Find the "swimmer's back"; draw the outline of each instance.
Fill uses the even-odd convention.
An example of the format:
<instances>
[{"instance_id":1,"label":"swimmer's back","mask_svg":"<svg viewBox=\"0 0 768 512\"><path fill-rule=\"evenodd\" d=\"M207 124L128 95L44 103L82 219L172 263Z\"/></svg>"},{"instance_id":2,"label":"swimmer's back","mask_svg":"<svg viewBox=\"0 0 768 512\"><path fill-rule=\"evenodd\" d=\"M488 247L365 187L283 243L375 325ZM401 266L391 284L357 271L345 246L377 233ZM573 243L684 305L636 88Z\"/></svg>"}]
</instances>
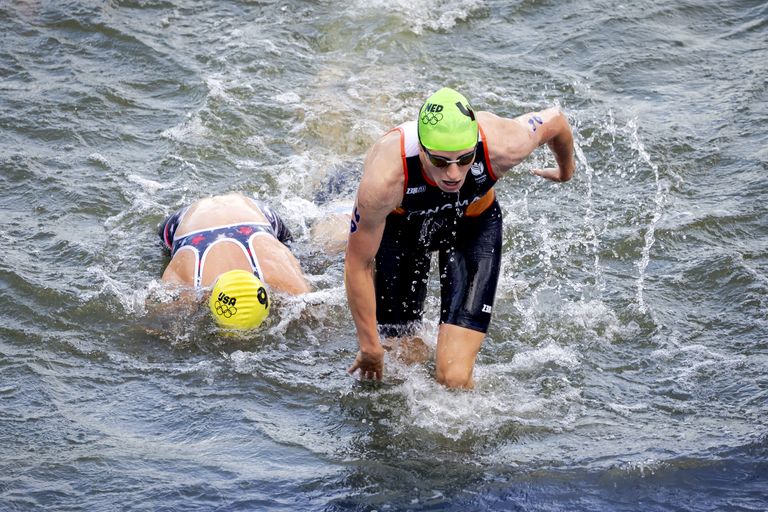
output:
<instances>
[{"instance_id":1,"label":"swimmer's back","mask_svg":"<svg viewBox=\"0 0 768 512\"><path fill-rule=\"evenodd\" d=\"M175 236L180 237L187 233L213 227L243 223L257 223L270 224L253 199L238 193L229 193L222 195L202 199L192 204L185 213L183 218L176 231Z\"/></svg>"}]
</instances>

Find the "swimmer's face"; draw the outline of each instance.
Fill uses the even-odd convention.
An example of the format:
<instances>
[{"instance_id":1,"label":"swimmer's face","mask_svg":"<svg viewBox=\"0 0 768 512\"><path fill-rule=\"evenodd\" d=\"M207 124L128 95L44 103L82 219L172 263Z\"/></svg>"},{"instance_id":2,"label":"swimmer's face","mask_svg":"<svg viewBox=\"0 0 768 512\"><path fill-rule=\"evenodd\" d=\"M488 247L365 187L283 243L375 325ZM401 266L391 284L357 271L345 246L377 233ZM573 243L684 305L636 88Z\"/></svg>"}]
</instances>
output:
<instances>
[{"instance_id":1,"label":"swimmer's face","mask_svg":"<svg viewBox=\"0 0 768 512\"><path fill-rule=\"evenodd\" d=\"M420 157L422 165L426 173L437 185L443 192L458 192L462 186L472 163L474 162L476 151L476 147L452 152L446 151L428 150L421 145L420 152Z\"/></svg>"}]
</instances>

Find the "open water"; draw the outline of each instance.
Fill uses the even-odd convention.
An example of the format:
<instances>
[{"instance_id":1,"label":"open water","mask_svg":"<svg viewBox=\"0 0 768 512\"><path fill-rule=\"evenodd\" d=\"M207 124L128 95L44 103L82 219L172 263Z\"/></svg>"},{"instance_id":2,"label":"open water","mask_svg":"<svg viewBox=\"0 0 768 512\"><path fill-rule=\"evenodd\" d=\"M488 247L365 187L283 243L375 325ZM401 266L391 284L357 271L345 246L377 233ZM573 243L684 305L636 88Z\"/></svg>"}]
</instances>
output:
<instances>
[{"instance_id":1,"label":"open water","mask_svg":"<svg viewBox=\"0 0 768 512\"><path fill-rule=\"evenodd\" d=\"M323 511L478 510L557 511L762 511L768 509L768 6L763 0L590 0L583 2L480 0L217 1L212 0L6 1L0 8L0 510L174 511L317 510ZM466 93L476 108L511 116L555 104L565 109L574 128L578 168L573 181L559 185L533 177L527 171L552 160L544 147L497 186L505 217L503 271L492 327L478 359L474 392L448 392L433 382L433 364L405 367L390 359L383 384L359 384L344 371L355 355L356 339L342 286L342 258L323 254L310 242L309 231L327 201L351 199L366 148L387 129L414 116L424 96L446 84ZM157 281L166 261L155 240L155 224L171 211L201 196L232 190L256 193L275 204L298 236L297 250L316 290L301 298L280 297L268 326L250 339L222 338L201 309L173 319L155 319L145 305L165 293ZM434 345L438 304L431 302L422 334Z\"/></svg>"}]
</instances>

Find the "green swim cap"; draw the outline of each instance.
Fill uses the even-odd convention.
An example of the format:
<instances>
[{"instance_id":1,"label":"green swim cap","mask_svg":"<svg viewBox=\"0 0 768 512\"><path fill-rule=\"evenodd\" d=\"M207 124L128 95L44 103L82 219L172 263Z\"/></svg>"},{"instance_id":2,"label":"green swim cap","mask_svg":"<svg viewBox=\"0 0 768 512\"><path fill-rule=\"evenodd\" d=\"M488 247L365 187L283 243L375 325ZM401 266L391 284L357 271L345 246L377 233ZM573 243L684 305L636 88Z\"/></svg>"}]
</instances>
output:
<instances>
[{"instance_id":1,"label":"green swim cap","mask_svg":"<svg viewBox=\"0 0 768 512\"><path fill-rule=\"evenodd\" d=\"M474 112L466 98L455 90L448 88L442 88L430 96L420 109L418 123L418 133L421 144L428 149L440 151L456 151L474 147L478 140L478 126Z\"/></svg>"}]
</instances>

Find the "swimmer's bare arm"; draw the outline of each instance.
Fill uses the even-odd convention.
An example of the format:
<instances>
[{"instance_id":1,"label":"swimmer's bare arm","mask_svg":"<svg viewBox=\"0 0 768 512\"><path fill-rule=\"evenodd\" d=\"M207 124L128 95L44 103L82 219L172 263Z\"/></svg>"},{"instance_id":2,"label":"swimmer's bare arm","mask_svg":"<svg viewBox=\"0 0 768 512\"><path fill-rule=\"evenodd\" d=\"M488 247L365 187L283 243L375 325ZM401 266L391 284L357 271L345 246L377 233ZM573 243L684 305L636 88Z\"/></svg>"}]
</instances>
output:
<instances>
[{"instance_id":1,"label":"swimmer's bare arm","mask_svg":"<svg viewBox=\"0 0 768 512\"><path fill-rule=\"evenodd\" d=\"M531 112L512 119L502 118L488 112L478 112L478 120L483 128L491 153L490 155L495 174L501 176L528 157L533 151L543 144L547 144L554 155L558 167L534 169L533 174L553 181L562 182L570 180L575 170L572 130L564 113L558 108L550 108L537 112Z\"/></svg>"},{"instance_id":2,"label":"swimmer's bare arm","mask_svg":"<svg viewBox=\"0 0 768 512\"><path fill-rule=\"evenodd\" d=\"M146 316L141 325L148 334L160 336L167 334L169 321L176 318L186 318L194 315L201 303L200 297L192 285L192 275L185 265L173 264L187 257L187 254L179 254L164 271L161 279L165 286L162 288L171 293L163 298L151 295L145 301Z\"/></svg>"},{"instance_id":3,"label":"swimmer's bare arm","mask_svg":"<svg viewBox=\"0 0 768 512\"><path fill-rule=\"evenodd\" d=\"M273 236L259 236L253 246L264 276L265 282L273 289L293 295L297 295L310 292L311 288L302 270L299 262L290 250Z\"/></svg>"},{"instance_id":4,"label":"swimmer's bare arm","mask_svg":"<svg viewBox=\"0 0 768 512\"><path fill-rule=\"evenodd\" d=\"M194 254L190 251L180 251L169 263L164 271L161 280L167 283L173 283L181 285L190 286L194 285Z\"/></svg>"},{"instance_id":5,"label":"swimmer's bare arm","mask_svg":"<svg viewBox=\"0 0 768 512\"><path fill-rule=\"evenodd\" d=\"M376 305L373 275L375 257L382 239L387 215L402 202L404 179L399 147L399 133L391 132L373 146L366 158L363 176L359 185L345 258L345 283L350 310L357 330L359 351L354 362L348 369L349 374L359 370L361 378L381 380L383 373L384 352L379 338L376 317Z\"/></svg>"}]
</instances>

